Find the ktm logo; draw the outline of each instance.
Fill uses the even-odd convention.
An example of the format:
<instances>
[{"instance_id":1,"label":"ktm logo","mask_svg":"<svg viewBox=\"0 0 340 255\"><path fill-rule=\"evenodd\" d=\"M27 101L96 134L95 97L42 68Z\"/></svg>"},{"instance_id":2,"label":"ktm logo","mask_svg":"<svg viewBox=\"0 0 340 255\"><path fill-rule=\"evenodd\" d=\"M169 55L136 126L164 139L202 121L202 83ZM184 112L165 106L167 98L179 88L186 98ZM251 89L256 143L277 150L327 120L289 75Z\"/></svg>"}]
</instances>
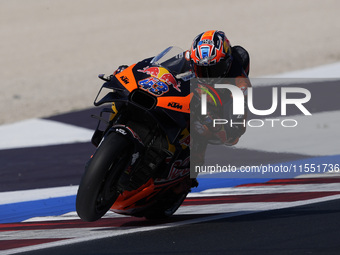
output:
<instances>
[{"instance_id":1,"label":"ktm logo","mask_svg":"<svg viewBox=\"0 0 340 255\"><path fill-rule=\"evenodd\" d=\"M130 83L129 82L129 81L128 77L124 76L121 76L120 79L126 84Z\"/></svg>"},{"instance_id":2,"label":"ktm logo","mask_svg":"<svg viewBox=\"0 0 340 255\"><path fill-rule=\"evenodd\" d=\"M167 105L170 107L178 109L182 109L183 106L175 102L171 102Z\"/></svg>"}]
</instances>

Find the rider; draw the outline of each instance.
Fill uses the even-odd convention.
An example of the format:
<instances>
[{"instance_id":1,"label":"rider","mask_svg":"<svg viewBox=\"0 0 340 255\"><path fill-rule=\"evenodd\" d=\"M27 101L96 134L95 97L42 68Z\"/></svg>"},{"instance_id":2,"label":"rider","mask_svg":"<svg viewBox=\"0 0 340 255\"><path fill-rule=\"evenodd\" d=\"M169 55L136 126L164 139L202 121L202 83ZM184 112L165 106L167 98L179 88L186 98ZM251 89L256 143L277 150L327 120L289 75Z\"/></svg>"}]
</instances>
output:
<instances>
[{"instance_id":1,"label":"rider","mask_svg":"<svg viewBox=\"0 0 340 255\"><path fill-rule=\"evenodd\" d=\"M202 33L194 38L190 51L186 52L185 56L186 60L190 62L200 87L201 86L209 86L211 87L223 78L233 79L233 84L241 89L246 97L247 93L247 88L251 86L248 78L249 72L249 54L242 46L231 46L224 32L217 30L211 30ZM223 103L223 116L216 116L222 117L230 123L230 119L234 123L240 123L232 125L220 125L221 129L217 130L213 130L203 121L195 121L192 131L198 133L205 142L194 143L191 149L194 154L200 159L200 163L204 163L204 157L208 140L218 140L222 143L229 146L234 145L238 142L240 137L246 132L245 124L246 115L233 115L233 98L229 92L220 93ZM124 70L127 66L122 64L113 74L114 75ZM244 100L245 104L245 109L247 109L247 100ZM207 119L213 117L208 115Z\"/></svg>"},{"instance_id":2,"label":"rider","mask_svg":"<svg viewBox=\"0 0 340 255\"><path fill-rule=\"evenodd\" d=\"M245 98L247 94L247 88L251 86L248 78L249 70L249 54L243 47L239 46L232 47L224 32L216 30L210 30L198 35L193 41L189 54L193 70L197 79L198 86L204 86L211 87L219 81L224 78L232 79L234 85L242 89ZM195 121L193 131L206 138L202 145L201 138L199 143L193 144L192 151L203 164L204 156L208 140L218 140L222 143L230 146L236 144L241 136L246 132L245 123L246 115L232 115L233 104L232 106L233 98L227 89L219 93L223 103L223 116L216 116L224 119L240 124L230 125L220 125L221 130L214 130L204 123L206 121ZM247 109L247 100L245 100L245 109ZM213 117L208 115L208 119ZM211 124L211 121L206 122Z\"/></svg>"}]
</instances>

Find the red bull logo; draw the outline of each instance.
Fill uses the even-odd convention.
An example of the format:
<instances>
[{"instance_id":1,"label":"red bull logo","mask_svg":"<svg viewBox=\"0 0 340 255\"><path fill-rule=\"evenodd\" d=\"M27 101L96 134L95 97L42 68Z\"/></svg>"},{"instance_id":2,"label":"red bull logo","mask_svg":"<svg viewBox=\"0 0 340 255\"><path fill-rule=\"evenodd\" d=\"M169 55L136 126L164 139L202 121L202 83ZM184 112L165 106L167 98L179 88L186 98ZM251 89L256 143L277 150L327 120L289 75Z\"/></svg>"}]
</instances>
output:
<instances>
[{"instance_id":1,"label":"red bull logo","mask_svg":"<svg viewBox=\"0 0 340 255\"><path fill-rule=\"evenodd\" d=\"M180 87L180 82L177 82L174 76L166 69L162 67L150 67L148 66L141 70L137 70L140 72L145 73L149 75L158 79L163 82L169 86L171 86L179 92L181 92Z\"/></svg>"}]
</instances>

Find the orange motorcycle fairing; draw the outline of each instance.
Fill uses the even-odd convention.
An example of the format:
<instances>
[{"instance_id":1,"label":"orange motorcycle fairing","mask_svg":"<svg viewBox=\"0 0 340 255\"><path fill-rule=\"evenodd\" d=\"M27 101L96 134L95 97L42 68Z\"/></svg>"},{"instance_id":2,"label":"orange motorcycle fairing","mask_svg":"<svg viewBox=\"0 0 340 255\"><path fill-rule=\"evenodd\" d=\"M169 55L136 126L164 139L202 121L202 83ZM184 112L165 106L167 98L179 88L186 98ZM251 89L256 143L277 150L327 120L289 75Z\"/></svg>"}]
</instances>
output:
<instances>
[{"instance_id":1,"label":"orange motorcycle fairing","mask_svg":"<svg viewBox=\"0 0 340 255\"><path fill-rule=\"evenodd\" d=\"M190 113L190 94L184 97L174 96L169 96L161 97L157 98L157 106L160 107L171 110L177 111L179 112Z\"/></svg>"},{"instance_id":2,"label":"orange motorcycle fairing","mask_svg":"<svg viewBox=\"0 0 340 255\"><path fill-rule=\"evenodd\" d=\"M174 192L179 193L184 192L189 188L185 187L176 188L185 179L190 179L189 175L186 175L170 181L162 183L155 183L154 179L151 179L146 183L139 188L135 190L129 191L125 191L121 194L119 196L115 202L112 206L110 210L117 213L121 214L132 215L136 212L138 213L140 210L144 210L151 206L155 203L156 199L155 198L168 190L172 189Z\"/></svg>"},{"instance_id":3,"label":"orange motorcycle fairing","mask_svg":"<svg viewBox=\"0 0 340 255\"><path fill-rule=\"evenodd\" d=\"M136 64L133 64L125 69L121 72L115 75L115 76L122 85L130 92L134 91L133 90L138 88L135 77L133 72L133 68L134 68Z\"/></svg>"}]
</instances>

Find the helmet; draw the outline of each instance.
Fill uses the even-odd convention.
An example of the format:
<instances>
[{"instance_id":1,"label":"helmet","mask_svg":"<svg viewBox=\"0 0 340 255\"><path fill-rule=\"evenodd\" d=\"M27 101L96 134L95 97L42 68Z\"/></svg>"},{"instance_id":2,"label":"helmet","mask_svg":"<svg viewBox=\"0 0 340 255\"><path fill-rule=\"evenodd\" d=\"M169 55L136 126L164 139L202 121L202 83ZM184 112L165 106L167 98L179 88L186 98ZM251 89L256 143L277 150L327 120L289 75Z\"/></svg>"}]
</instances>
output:
<instances>
[{"instance_id":1,"label":"helmet","mask_svg":"<svg viewBox=\"0 0 340 255\"><path fill-rule=\"evenodd\" d=\"M211 30L200 34L194 40L191 47L190 52L190 57L193 68L197 78L201 79L202 81L207 82L206 78L224 78L229 70L232 62L231 47L229 41L225 35L224 32L216 30Z\"/></svg>"}]
</instances>

